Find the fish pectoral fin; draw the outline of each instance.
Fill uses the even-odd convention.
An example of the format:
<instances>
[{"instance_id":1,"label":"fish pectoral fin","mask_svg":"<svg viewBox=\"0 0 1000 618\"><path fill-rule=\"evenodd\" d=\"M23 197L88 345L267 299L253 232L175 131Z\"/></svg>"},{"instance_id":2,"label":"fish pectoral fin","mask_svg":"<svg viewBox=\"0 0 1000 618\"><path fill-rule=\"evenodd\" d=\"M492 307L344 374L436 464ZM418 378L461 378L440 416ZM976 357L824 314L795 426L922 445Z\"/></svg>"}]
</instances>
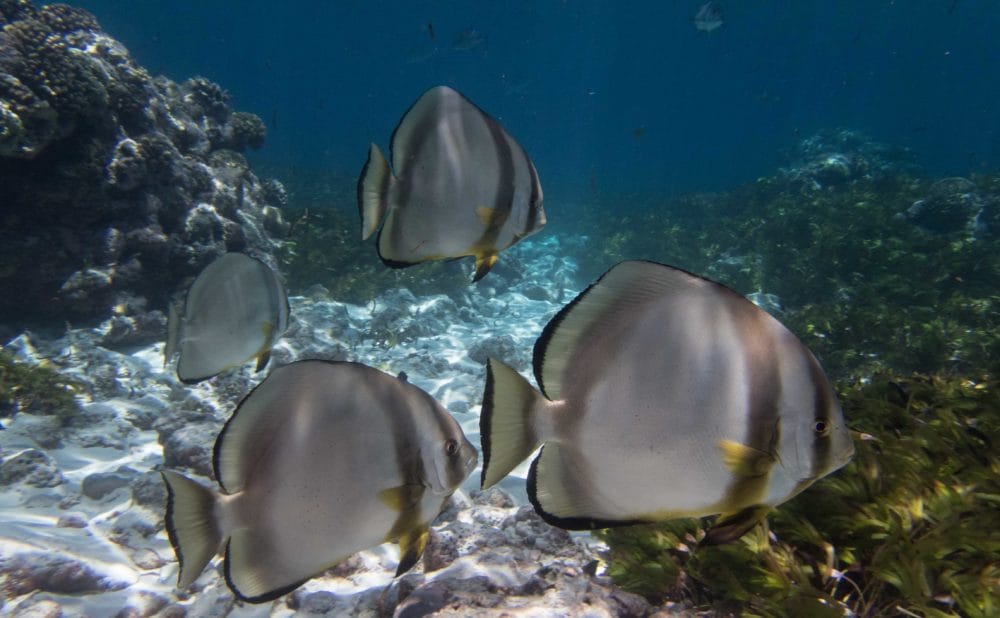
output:
<instances>
[{"instance_id":1,"label":"fish pectoral fin","mask_svg":"<svg viewBox=\"0 0 1000 618\"><path fill-rule=\"evenodd\" d=\"M707 531L705 536L699 544L700 546L725 544L734 541L742 536L765 518L770 511L770 507L763 505L753 505L737 512L720 514L711 528Z\"/></svg>"},{"instance_id":2,"label":"fish pectoral fin","mask_svg":"<svg viewBox=\"0 0 1000 618\"><path fill-rule=\"evenodd\" d=\"M494 208L483 206L478 206L475 210L477 216L482 224L488 227L492 225L495 211Z\"/></svg>"},{"instance_id":3,"label":"fish pectoral fin","mask_svg":"<svg viewBox=\"0 0 1000 618\"><path fill-rule=\"evenodd\" d=\"M473 278L473 282L476 282L483 278L497 262L498 256L498 252L489 252L487 253L480 253L475 256L476 263L475 268L475 274Z\"/></svg>"},{"instance_id":4,"label":"fish pectoral fin","mask_svg":"<svg viewBox=\"0 0 1000 618\"><path fill-rule=\"evenodd\" d=\"M384 504L391 509L398 512L406 512L416 507L421 502L426 487L422 485L410 484L406 484L378 491L377 498Z\"/></svg>"},{"instance_id":5,"label":"fish pectoral fin","mask_svg":"<svg viewBox=\"0 0 1000 618\"><path fill-rule=\"evenodd\" d=\"M722 439L718 444L723 462L727 469L735 475L743 477L754 477L766 475L776 462L775 457L770 453L732 440Z\"/></svg>"},{"instance_id":6,"label":"fish pectoral fin","mask_svg":"<svg viewBox=\"0 0 1000 618\"><path fill-rule=\"evenodd\" d=\"M398 577L411 569L419 559L425 550L429 537L429 527L423 526L407 532L400 536L398 543L400 548L400 561L394 577Z\"/></svg>"}]
</instances>

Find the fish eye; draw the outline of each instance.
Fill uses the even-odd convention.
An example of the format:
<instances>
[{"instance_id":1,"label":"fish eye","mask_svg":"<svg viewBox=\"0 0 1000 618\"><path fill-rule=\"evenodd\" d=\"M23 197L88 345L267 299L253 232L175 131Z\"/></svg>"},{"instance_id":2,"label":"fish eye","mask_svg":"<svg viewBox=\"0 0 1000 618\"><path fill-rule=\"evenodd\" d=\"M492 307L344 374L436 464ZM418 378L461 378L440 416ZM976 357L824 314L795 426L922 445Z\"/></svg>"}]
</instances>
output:
<instances>
[{"instance_id":1,"label":"fish eye","mask_svg":"<svg viewBox=\"0 0 1000 618\"><path fill-rule=\"evenodd\" d=\"M826 421L820 420L815 422L813 429L815 434L820 436L824 436L829 433L830 426Z\"/></svg>"},{"instance_id":2,"label":"fish eye","mask_svg":"<svg viewBox=\"0 0 1000 618\"><path fill-rule=\"evenodd\" d=\"M453 456L459 451L459 446L457 440L453 439L449 439L445 445L445 451L448 456Z\"/></svg>"}]
</instances>

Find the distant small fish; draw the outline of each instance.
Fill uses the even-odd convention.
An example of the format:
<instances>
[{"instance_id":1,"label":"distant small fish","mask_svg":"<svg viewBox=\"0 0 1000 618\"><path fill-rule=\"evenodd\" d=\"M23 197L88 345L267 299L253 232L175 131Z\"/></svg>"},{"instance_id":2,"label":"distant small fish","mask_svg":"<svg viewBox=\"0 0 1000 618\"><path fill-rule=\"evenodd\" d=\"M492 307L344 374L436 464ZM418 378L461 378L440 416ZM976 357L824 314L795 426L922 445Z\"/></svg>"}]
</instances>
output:
<instances>
[{"instance_id":1,"label":"distant small fish","mask_svg":"<svg viewBox=\"0 0 1000 618\"><path fill-rule=\"evenodd\" d=\"M427 32L430 39L436 42L436 36L434 26L432 22L428 21L426 25Z\"/></svg>"},{"instance_id":2,"label":"distant small fish","mask_svg":"<svg viewBox=\"0 0 1000 618\"><path fill-rule=\"evenodd\" d=\"M724 15L721 5L718 2L710 1L703 4L698 10L692 20L695 27L698 31L709 33L723 26L725 22Z\"/></svg>"},{"instance_id":3,"label":"distant small fish","mask_svg":"<svg viewBox=\"0 0 1000 618\"><path fill-rule=\"evenodd\" d=\"M256 604L285 594L357 552L390 541L399 541L401 555L396 576L408 571L419 559L428 541L430 523L437 517L447 500L475 468L479 456L452 416L426 392L407 382L360 363L314 361L299 361L276 369L240 403L216 440L213 463L215 476L224 491L220 494L174 471L161 472L168 489L165 524L180 565L177 586L183 590L192 584L217 552L224 549L226 581L237 597Z\"/></svg>"},{"instance_id":4,"label":"distant small fish","mask_svg":"<svg viewBox=\"0 0 1000 618\"><path fill-rule=\"evenodd\" d=\"M182 312L175 306L171 307L168 329L168 340L164 352L165 364L178 352L177 375L182 382L193 383L206 379L256 358L258 372L267 365L272 347L284 332L288 324L289 308L286 292L276 274L265 264L259 260L240 253L227 253L209 264L197 277L188 291Z\"/></svg>"},{"instance_id":5,"label":"distant small fish","mask_svg":"<svg viewBox=\"0 0 1000 618\"><path fill-rule=\"evenodd\" d=\"M393 133L391 145L392 169L379 147L372 143L358 185L358 200L364 240L381 227L377 244L380 257L390 267L405 267L427 261L468 256L475 257L475 282L485 276L495 263L501 251L541 229L546 224L542 190L535 167L521 146L492 118L458 92L444 85L427 90L408 110Z\"/></svg>"},{"instance_id":6,"label":"distant small fish","mask_svg":"<svg viewBox=\"0 0 1000 618\"><path fill-rule=\"evenodd\" d=\"M722 513L706 537L706 543L724 543L743 534L775 507L848 462L854 450L836 395L813 354L775 318L724 286L658 263L630 261L618 264L566 306L546 326L534 347L534 370L540 393L514 370L492 358L489 362L480 424L484 454L482 488L493 485L542 445L530 468L527 491L534 508L548 523L568 529L583 529Z\"/></svg>"},{"instance_id":7,"label":"distant small fish","mask_svg":"<svg viewBox=\"0 0 1000 618\"><path fill-rule=\"evenodd\" d=\"M452 42L452 49L458 51L471 51L485 49L487 46L487 37L475 28L468 28L456 33Z\"/></svg>"}]
</instances>

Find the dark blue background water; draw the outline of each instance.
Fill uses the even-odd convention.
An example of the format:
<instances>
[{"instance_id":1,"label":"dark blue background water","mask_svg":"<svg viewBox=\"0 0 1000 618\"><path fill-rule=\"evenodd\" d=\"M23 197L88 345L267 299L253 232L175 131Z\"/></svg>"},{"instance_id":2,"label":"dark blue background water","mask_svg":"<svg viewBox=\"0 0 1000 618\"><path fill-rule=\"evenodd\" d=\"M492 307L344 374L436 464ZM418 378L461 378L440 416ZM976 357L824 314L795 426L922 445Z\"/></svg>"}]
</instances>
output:
<instances>
[{"instance_id":1,"label":"dark blue background water","mask_svg":"<svg viewBox=\"0 0 1000 618\"><path fill-rule=\"evenodd\" d=\"M235 108L257 113L270 125L267 143L254 159L355 173L362 167L369 140L385 145L400 116L424 89L443 82L460 90L504 124L536 161L549 202L583 200L592 189L666 192L718 190L773 172L794 142L823 128L847 127L862 130L877 140L911 148L930 174L963 174L1000 168L1000 131L997 33L1000 29L1000 3L990 0L723 1L727 26L710 34L697 32L690 21L700 2L465 2L310 1L289 3L170 0L87 0L74 3L92 11L108 32L125 43L140 63L177 80L203 74L230 91ZM486 40L473 50L452 49L455 35L473 28Z\"/></svg>"}]
</instances>

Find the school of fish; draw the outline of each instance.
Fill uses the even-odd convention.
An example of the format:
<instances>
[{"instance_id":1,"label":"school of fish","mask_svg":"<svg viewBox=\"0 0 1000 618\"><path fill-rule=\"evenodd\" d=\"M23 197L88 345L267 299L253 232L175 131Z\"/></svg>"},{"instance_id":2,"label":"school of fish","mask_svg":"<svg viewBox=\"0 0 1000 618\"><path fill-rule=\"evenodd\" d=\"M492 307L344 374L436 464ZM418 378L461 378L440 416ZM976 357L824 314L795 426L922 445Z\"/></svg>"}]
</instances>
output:
<instances>
[{"instance_id":1,"label":"school of fish","mask_svg":"<svg viewBox=\"0 0 1000 618\"><path fill-rule=\"evenodd\" d=\"M836 394L813 353L775 318L729 288L687 272L654 262L628 261L614 266L551 319L535 343L533 361L537 388L499 359L489 359L480 418L483 489L494 485L541 447L531 465L526 487L533 507L547 523L566 529L586 529L719 514L703 543L724 543L740 537L776 507L850 461L854 448ZM430 395L406 380L359 363L304 360L275 368L239 404L215 441L213 462L218 491L168 469L161 472L168 491L166 526L179 563L178 588L190 587L213 558L221 553L226 581L237 597L255 604L280 597L357 552L389 541L400 544L398 576L414 566L424 550L430 525L479 462L478 453L453 417ZM484 278L504 250L546 225L540 179L527 153L496 120L453 89L441 85L426 92L406 111L391 137L391 163L373 143L356 189L363 240L378 232L377 254L391 268L471 255L475 261L473 282ZM289 322L288 298L278 275L261 260L241 254L226 254L207 266L172 312L164 362L177 358L178 380L192 384L256 359L259 372ZM709 2L700 17L722 21Z\"/></svg>"}]
</instances>

